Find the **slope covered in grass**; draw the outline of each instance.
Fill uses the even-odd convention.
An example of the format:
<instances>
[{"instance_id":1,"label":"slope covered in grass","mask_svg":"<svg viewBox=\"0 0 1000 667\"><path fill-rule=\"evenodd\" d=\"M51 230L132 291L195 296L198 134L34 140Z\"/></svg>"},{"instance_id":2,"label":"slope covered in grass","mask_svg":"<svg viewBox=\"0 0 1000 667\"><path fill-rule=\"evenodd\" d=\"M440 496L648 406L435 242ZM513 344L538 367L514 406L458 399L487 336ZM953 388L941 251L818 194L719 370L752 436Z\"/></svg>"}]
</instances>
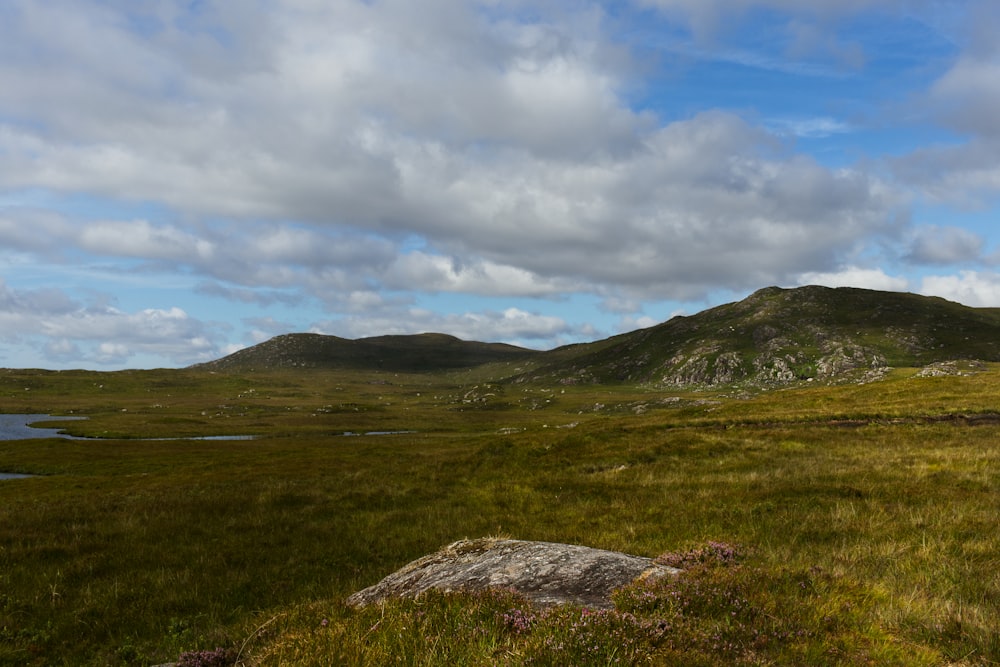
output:
<instances>
[{"instance_id":1,"label":"slope covered in grass","mask_svg":"<svg viewBox=\"0 0 1000 667\"><path fill-rule=\"evenodd\" d=\"M329 335L299 333L282 335L219 359L195 366L200 369L234 371L269 370L288 368L384 371L389 372L423 372L473 368L485 364L529 359L538 352L510 345L467 341L443 334L394 335L372 337L352 340Z\"/></svg>"},{"instance_id":2,"label":"slope covered in grass","mask_svg":"<svg viewBox=\"0 0 1000 667\"><path fill-rule=\"evenodd\" d=\"M544 665L546 642L596 641L601 657L614 650L623 628L615 618L574 635L581 611L536 619L522 635L497 625L494 602L443 600L439 606L389 609L379 628L406 627L410 633L378 639L377 620L344 610L342 599L416 558L458 539L494 535L579 544L647 556L696 550L711 542L736 545L746 557L737 568L710 568L690 580L692 606L679 615L663 602L622 606L642 627L665 620L677 633L634 636L636 651L660 664L729 664L737 653L784 665L823 654L826 664L987 664L1000 660L998 541L1000 371L988 364L973 374L926 378L904 369L875 384L792 388L740 399L720 393L655 391L624 386L462 385L441 376L287 371L245 374L168 371L110 373L11 371L0 374L0 395L7 411L85 414L90 419L58 425L97 440L32 440L0 443L0 471L32 473L41 477L0 482L0 665L159 664L188 651L244 648L244 657L266 664L295 664L279 656L301 655L307 665L341 632L358 652L370 645L409 657L409 664L433 664L438 655L476 665L485 654ZM746 598L721 650L710 640L726 618L712 602L731 595ZM459 631L478 607L489 620L486 643L474 645ZM251 441L143 440L139 438L228 433L262 435ZM805 636L767 649L749 639L754 630ZM788 626L767 625L777 609L788 615ZM403 431L395 435L343 436L348 432Z\"/></svg>"},{"instance_id":3,"label":"slope covered in grass","mask_svg":"<svg viewBox=\"0 0 1000 667\"><path fill-rule=\"evenodd\" d=\"M608 339L593 347L578 346L569 350L555 351L534 360L538 367L520 376L523 380L540 379L570 383L641 383L663 388L696 388L733 386L767 388L813 381L830 384L880 379L891 367L920 367L939 361L961 359L1000 360L1000 317L995 309L972 308L938 298L910 294L859 289L811 286L793 289L765 288L741 301L713 308L688 317L677 317L654 327Z\"/></svg>"},{"instance_id":4,"label":"slope covered in grass","mask_svg":"<svg viewBox=\"0 0 1000 667\"><path fill-rule=\"evenodd\" d=\"M823 384L868 381L881 378L895 367L921 367L937 362L963 359L1000 361L1000 315L996 309L973 308L934 297L860 289L810 286L792 289L765 288L738 302L719 306L688 317L677 317L656 326L597 341L540 352L501 344L464 341L446 335L385 336L353 340L313 334L291 334L278 337L199 367L214 370L266 371L281 368L321 368L335 370L398 372L460 371L482 379L551 384L641 384L663 389L736 387L754 390L816 381Z\"/></svg>"}]
</instances>

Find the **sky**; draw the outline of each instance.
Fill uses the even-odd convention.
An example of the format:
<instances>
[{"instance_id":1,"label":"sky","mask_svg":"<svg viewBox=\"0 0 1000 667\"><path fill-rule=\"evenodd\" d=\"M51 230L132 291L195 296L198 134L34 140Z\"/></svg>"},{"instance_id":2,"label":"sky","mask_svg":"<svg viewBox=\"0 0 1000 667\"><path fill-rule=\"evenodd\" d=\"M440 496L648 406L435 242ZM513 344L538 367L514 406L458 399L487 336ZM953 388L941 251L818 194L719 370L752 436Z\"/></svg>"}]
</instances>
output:
<instances>
[{"instance_id":1,"label":"sky","mask_svg":"<svg viewBox=\"0 0 1000 667\"><path fill-rule=\"evenodd\" d=\"M762 287L816 284L914 292L980 307L1000 305L1000 3L992 0L273 0L4 0L0 5L0 367L106 370L184 366L217 358L284 333L313 332L352 338L432 332L543 349L604 338L743 298Z\"/></svg>"}]
</instances>

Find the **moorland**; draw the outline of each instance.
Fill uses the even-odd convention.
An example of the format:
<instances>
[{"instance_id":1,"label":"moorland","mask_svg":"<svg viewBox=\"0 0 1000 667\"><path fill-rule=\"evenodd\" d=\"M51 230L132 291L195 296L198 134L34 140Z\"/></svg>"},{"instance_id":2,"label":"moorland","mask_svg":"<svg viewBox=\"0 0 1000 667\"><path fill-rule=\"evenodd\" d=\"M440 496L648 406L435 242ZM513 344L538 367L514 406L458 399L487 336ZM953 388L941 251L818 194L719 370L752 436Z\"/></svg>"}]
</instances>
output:
<instances>
[{"instance_id":1,"label":"moorland","mask_svg":"<svg viewBox=\"0 0 1000 667\"><path fill-rule=\"evenodd\" d=\"M48 423L82 439L41 438L0 442L0 471L35 476L0 481L0 665L256 664L336 664L985 665L1000 663L1000 363L997 313L913 295L807 289L761 291L746 301L603 341L541 353L433 336L389 337L356 342L287 336L217 362L189 368L107 372L10 369L0 371L0 408L3 412L81 416L83 420ZM454 540L488 536L573 543L659 558L686 570L675 580L622 590L610 611L533 609L512 593L434 595L357 611L343 606L344 597ZM196 439L226 435L257 436L252 440Z\"/></svg>"}]
</instances>

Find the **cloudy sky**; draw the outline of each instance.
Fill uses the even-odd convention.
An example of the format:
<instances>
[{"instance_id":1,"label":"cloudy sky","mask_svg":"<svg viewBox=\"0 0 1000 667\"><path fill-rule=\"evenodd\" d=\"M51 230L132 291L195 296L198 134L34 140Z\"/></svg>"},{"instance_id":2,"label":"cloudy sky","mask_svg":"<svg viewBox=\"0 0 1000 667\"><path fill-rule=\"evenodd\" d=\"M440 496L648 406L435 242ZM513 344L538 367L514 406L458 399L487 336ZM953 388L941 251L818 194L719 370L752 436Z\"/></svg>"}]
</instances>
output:
<instances>
[{"instance_id":1,"label":"cloudy sky","mask_svg":"<svg viewBox=\"0 0 1000 667\"><path fill-rule=\"evenodd\" d=\"M311 331L349 337L433 331L542 349L601 338L739 299L764 286L845 285L937 295L973 306L1000 306L1000 3L991 0L268 0L4 0L0 5L0 366L101 369L175 367L212 359L282 333Z\"/></svg>"}]
</instances>

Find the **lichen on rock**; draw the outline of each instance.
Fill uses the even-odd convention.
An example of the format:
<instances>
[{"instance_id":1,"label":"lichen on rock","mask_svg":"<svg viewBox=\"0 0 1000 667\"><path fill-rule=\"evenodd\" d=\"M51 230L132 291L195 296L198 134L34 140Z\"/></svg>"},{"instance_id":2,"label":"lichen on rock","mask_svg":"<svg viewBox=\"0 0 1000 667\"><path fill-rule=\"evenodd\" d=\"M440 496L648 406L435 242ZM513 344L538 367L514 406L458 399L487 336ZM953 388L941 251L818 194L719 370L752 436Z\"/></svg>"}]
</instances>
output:
<instances>
[{"instance_id":1,"label":"lichen on rock","mask_svg":"<svg viewBox=\"0 0 1000 667\"><path fill-rule=\"evenodd\" d=\"M651 558L575 545L506 539L485 538L458 541L434 553L413 561L374 585L352 594L346 601L350 606L363 606L393 597L415 597L430 589L447 591L476 590L497 587L515 590L539 606L575 604L593 608L609 608L611 592L634 581L673 575L680 570L655 563Z\"/></svg>"}]
</instances>

